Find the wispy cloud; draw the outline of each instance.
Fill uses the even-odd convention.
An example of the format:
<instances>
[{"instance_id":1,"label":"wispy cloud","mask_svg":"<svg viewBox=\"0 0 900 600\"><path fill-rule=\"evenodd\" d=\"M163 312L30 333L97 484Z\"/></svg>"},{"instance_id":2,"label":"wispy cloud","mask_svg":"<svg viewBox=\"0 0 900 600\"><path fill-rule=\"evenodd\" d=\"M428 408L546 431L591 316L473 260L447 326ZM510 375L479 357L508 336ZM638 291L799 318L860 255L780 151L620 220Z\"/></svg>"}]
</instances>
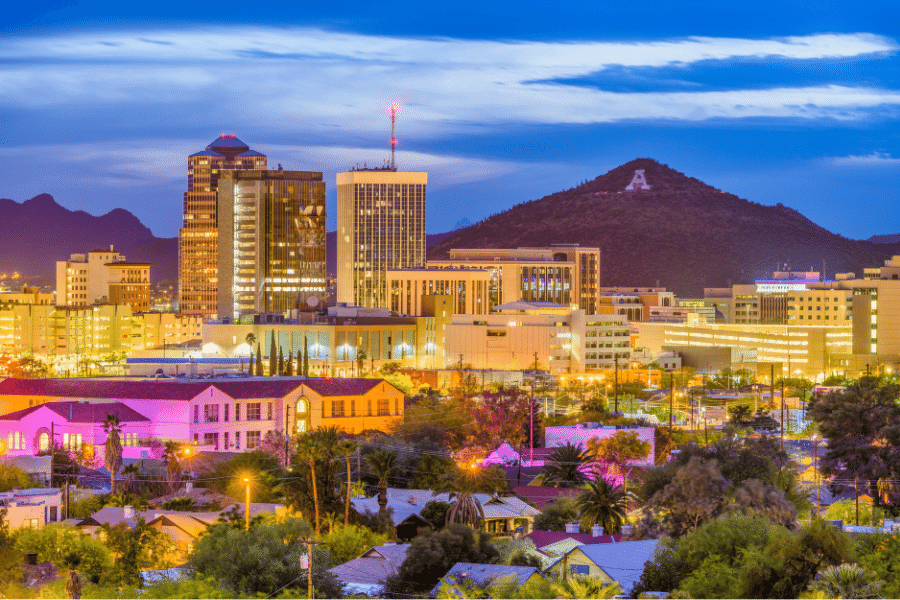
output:
<instances>
[{"instance_id":1,"label":"wispy cloud","mask_svg":"<svg viewBox=\"0 0 900 600\"><path fill-rule=\"evenodd\" d=\"M759 117L859 119L876 107L900 105L900 91L889 89L840 85L794 86L752 90L616 93L594 88L555 84L554 80L576 78L614 67L653 67L742 58L812 60L892 53L898 48L894 40L871 34L827 34L767 39L695 37L643 42L562 42L498 41L372 36L307 29L235 28L212 30L150 30L133 33L82 33L0 39L0 55L17 59L0 67L0 103L14 107L153 105L160 107L159 119L172 124L197 123L211 101L232 125L295 129L324 132L350 128L363 133L383 129L383 122L372 122L373 106L396 98L408 103L414 117L403 131L414 134L452 134L471 129L473 123L496 126L508 123L584 124L639 119L707 120Z\"/></svg>"},{"instance_id":2,"label":"wispy cloud","mask_svg":"<svg viewBox=\"0 0 900 600\"><path fill-rule=\"evenodd\" d=\"M889 154L875 151L867 155L849 155L841 157L833 157L829 160L833 165L844 166L896 166L900 165L900 158L893 157Z\"/></svg>"}]
</instances>

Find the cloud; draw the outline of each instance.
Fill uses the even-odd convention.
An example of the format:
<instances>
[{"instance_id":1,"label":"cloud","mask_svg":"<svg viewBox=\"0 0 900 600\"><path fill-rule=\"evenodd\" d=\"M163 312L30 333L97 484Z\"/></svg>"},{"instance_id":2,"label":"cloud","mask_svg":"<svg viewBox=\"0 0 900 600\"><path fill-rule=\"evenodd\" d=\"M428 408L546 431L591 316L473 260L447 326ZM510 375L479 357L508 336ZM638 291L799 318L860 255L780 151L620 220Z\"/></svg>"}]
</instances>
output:
<instances>
[{"instance_id":1,"label":"cloud","mask_svg":"<svg viewBox=\"0 0 900 600\"><path fill-rule=\"evenodd\" d=\"M900 91L889 89L835 85L795 86L748 90L618 93L599 89L554 83L617 67L654 67L743 58L807 60L845 58L896 52L896 41L869 33L827 34L766 39L692 37L680 39L637 42L560 42L498 41L376 36L308 29L237 27L206 30L149 30L132 33L77 33L0 39L0 54L18 59L0 67L0 105L25 109L83 105L100 111L117 106L152 106L159 122L171 127L196 125L215 115L235 127L327 133L351 129L365 136L384 129L384 120L371 118L378 107L396 98L406 102L409 118L403 124L403 134L436 136L464 133L478 127L523 124L587 124L639 119L705 120L714 118L737 119L752 117L860 119L879 107L900 105Z\"/></svg>"},{"instance_id":2,"label":"cloud","mask_svg":"<svg viewBox=\"0 0 900 600\"><path fill-rule=\"evenodd\" d=\"M841 166L896 166L900 165L900 158L895 158L886 153L874 151L867 155L849 155L841 157L832 157L830 160L831 164Z\"/></svg>"}]
</instances>

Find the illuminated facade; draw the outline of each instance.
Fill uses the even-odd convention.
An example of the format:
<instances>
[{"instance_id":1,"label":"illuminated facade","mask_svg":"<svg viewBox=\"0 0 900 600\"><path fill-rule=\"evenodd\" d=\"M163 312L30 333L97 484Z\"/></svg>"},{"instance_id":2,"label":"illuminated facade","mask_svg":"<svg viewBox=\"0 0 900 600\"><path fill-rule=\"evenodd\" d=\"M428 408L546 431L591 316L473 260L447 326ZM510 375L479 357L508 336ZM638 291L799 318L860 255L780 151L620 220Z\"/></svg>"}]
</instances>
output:
<instances>
[{"instance_id":1,"label":"illuminated facade","mask_svg":"<svg viewBox=\"0 0 900 600\"><path fill-rule=\"evenodd\" d=\"M145 310L149 307L150 269L153 265L149 263L130 263L110 245L109 249L97 249L84 254L73 254L68 261L57 261L56 266L56 279L57 283L56 304L60 306L85 306L107 302L113 304L130 306L134 312Z\"/></svg>"},{"instance_id":2,"label":"illuminated facade","mask_svg":"<svg viewBox=\"0 0 900 600\"><path fill-rule=\"evenodd\" d=\"M359 170L337 174L338 200L337 233L337 301L362 307L383 308L389 306L389 293L386 280L386 270L425 266L427 172L398 172L388 169L377 170Z\"/></svg>"},{"instance_id":3,"label":"illuminated facade","mask_svg":"<svg viewBox=\"0 0 900 600\"><path fill-rule=\"evenodd\" d=\"M238 317L260 313L284 313L297 307L316 306L325 300L326 276L325 253L326 213L326 191L321 172L273 170L221 171L218 188L218 314L223 317Z\"/></svg>"},{"instance_id":4,"label":"illuminated facade","mask_svg":"<svg viewBox=\"0 0 900 600\"><path fill-rule=\"evenodd\" d=\"M422 315L422 303L428 295L446 295L450 297L453 314L489 314L491 309L489 300L494 279L491 270L468 268L413 268L409 269L389 269L386 275L387 285L390 292L390 310L405 315Z\"/></svg>"},{"instance_id":5,"label":"illuminated facade","mask_svg":"<svg viewBox=\"0 0 900 600\"><path fill-rule=\"evenodd\" d=\"M528 302L550 302L570 306L576 306L589 314L597 314L599 306L600 249L561 244L547 247L506 249L451 249L449 259L429 260L427 264L428 268L463 268L488 270L492 276L487 301L489 307L522 300Z\"/></svg>"},{"instance_id":6,"label":"illuminated facade","mask_svg":"<svg viewBox=\"0 0 900 600\"><path fill-rule=\"evenodd\" d=\"M222 134L202 151L188 157L188 186L183 198L183 225L179 232L179 309L181 313L209 317L216 316L218 305L218 188L220 173L225 170L237 170L248 169L261 170L266 168L267 157L252 150L235 136Z\"/></svg>"}]
</instances>

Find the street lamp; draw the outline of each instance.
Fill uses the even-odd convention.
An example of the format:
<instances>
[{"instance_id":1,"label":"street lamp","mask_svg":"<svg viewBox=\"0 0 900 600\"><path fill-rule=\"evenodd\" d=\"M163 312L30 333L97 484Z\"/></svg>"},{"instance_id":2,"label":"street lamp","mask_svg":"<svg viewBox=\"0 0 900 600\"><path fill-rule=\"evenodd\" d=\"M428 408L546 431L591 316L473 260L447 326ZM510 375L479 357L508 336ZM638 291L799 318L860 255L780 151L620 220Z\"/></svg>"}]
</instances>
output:
<instances>
[{"instance_id":1,"label":"street lamp","mask_svg":"<svg viewBox=\"0 0 900 600\"><path fill-rule=\"evenodd\" d=\"M249 477L244 477L243 480L246 484L245 511L245 531L249 531L250 517L250 481Z\"/></svg>"}]
</instances>

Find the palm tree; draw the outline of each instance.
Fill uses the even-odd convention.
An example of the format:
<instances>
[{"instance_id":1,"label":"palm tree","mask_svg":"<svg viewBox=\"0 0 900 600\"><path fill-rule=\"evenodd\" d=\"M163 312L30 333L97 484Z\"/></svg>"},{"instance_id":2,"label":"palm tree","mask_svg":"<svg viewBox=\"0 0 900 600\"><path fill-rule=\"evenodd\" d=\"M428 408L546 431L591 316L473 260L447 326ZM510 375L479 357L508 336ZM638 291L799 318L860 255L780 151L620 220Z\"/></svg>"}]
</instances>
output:
<instances>
[{"instance_id":1,"label":"palm tree","mask_svg":"<svg viewBox=\"0 0 900 600\"><path fill-rule=\"evenodd\" d=\"M120 433L121 429L120 419L114 415L108 414L103 423L104 430L107 435L105 445L105 465L111 476L111 493L115 495L116 481L117 474L122 465L122 449Z\"/></svg>"},{"instance_id":2,"label":"palm tree","mask_svg":"<svg viewBox=\"0 0 900 600\"><path fill-rule=\"evenodd\" d=\"M182 475L182 469L177 454L180 448L178 443L173 441L168 441L165 445L163 460L166 466L166 480L171 492L173 492L180 486Z\"/></svg>"},{"instance_id":3,"label":"palm tree","mask_svg":"<svg viewBox=\"0 0 900 600\"><path fill-rule=\"evenodd\" d=\"M578 444L565 443L566 445L556 448L549 455L547 461L541 472L544 485L552 487L579 487L583 483L588 481L588 477L580 470L588 461L588 457Z\"/></svg>"},{"instance_id":4,"label":"palm tree","mask_svg":"<svg viewBox=\"0 0 900 600\"><path fill-rule=\"evenodd\" d=\"M379 514L386 513L387 499L388 478L392 473L396 467L397 455L396 451L380 450L372 453L366 456L366 463L368 468L374 476L378 478L378 496Z\"/></svg>"},{"instance_id":5,"label":"palm tree","mask_svg":"<svg viewBox=\"0 0 900 600\"><path fill-rule=\"evenodd\" d=\"M124 493L131 493L135 492L135 481L139 471L137 464L129 464L124 467L122 471L126 478Z\"/></svg>"},{"instance_id":6,"label":"palm tree","mask_svg":"<svg viewBox=\"0 0 900 600\"><path fill-rule=\"evenodd\" d=\"M860 599L873 598L880 598L879 592L884 582L875 580L874 576L858 565L845 563L837 566L831 566L819 573L817 580L813 582L812 587L817 590L822 591L827 598L856 598Z\"/></svg>"},{"instance_id":7,"label":"palm tree","mask_svg":"<svg viewBox=\"0 0 900 600\"><path fill-rule=\"evenodd\" d=\"M351 500L352 477L351 474L351 455L356 451L357 445L353 440L345 439L340 444L338 448L338 452L345 455L346 461L347 477L344 523L345 528L349 525L349 515Z\"/></svg>"},{"instance_id":8,"label":"palm tree","mask_svg":"<svg viewBox=\"0 0 900 600\"><path fill-rule=\"evenodd\" d=\"M359 377L363 375L364 362L368 357L365 351L361 349L357 351L356 364L356 376Z\"/></svg>"},{"instance_id":9,"label":"palm tree","mask_svg":"<svg viewBox=\"0 0 900 600\"><path fill-rule=\"evenodd\" d=\"M306 435L298 439L298 455L300 459L306 461L310 469L310 477L312 484L313 495L315 514L315 531L318 536L320 532L319 499L317 485L317 480L315 466L315 462L322 454L320 445L315 438L310 435Z\"/></svg>"},{"instance_id":10,"label":"palm tree","mask_svg":"<svg viewBox=\"0 0 900 600\"><path fill-rule=\"evenodd\" d=\"M484 520L484 510L476 495L479 484L479 475L474 469L470 471L462 471L446 475L439 489L434 493L448 492L451 505L446 516L446 523L455 522L466 524L476 529Z\"/></svg>"},{"instance_id":11,"label":"palm tree","mask_svg":"<svg viewBox=\"0 0 900 600\"><path fill-rule=\"evenodd\" d=\"M603 526L606 533L610 534L619 533L622 525L627 519L627 507L628 495L623 491L621 486L614 486L605 479L599 475L589 483L589 488L579 495L577 503L582 521L585 527L589 528L596 524Z\"/></svg>"},{"instance_id":12,"label":"palm tree","mask_svg":"<svg viewBox=\"0 0 900 600\"><path fill-rule=\"evenodd\" d=\"M593 599L600 600L613 598L615 596L622 593L621 588L617 582L610 585L604 585L602 580L596 578L584 576L574 575L559 583L552 584L557 598L572 599Z\"/></svg>"},{"instance_id":13,"label":"palm tree","mask_svg":"<svg viewBox=\"0 0 900 600\"><path fill-rule=\"evenodd\" d=\"M247 334L245 338L245 342L252 348L253 344L255 344L257 340L257 339L254 333L251 332Z\"/></svg>"}]
</instances>

